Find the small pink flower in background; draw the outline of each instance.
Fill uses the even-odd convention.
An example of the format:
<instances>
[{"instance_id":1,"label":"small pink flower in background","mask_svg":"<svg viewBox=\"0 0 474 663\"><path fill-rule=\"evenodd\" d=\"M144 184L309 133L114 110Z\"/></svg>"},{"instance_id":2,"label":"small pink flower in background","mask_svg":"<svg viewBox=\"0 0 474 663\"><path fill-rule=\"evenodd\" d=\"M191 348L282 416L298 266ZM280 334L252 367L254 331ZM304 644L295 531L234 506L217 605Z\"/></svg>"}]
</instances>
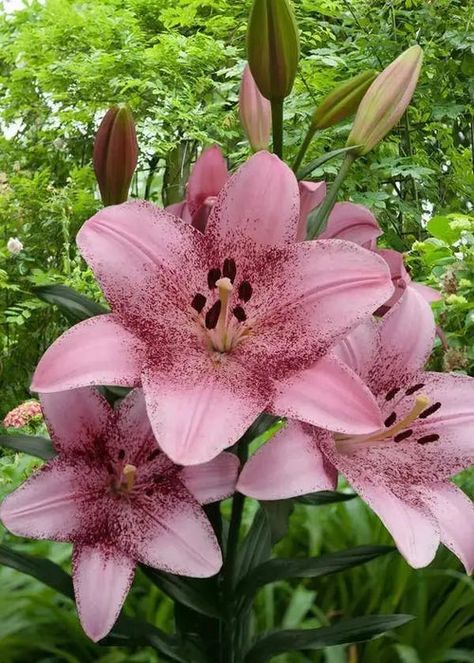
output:
<instances>
[{"instance_id":1,"label":"small pink flower in background","mask_svg":"<svg viewBox=\"0 0 474 663\"><path fill-rule=\"evenodd\" d=\"M42 395L41 401L48 427L58 455L3 501L0 510L0 518L9 530L19 536L70 542L74 543L73 566L74 587L80 619L86 633L96 642L106 636L115 622L132 582L136 564L140 562L173 573L197 577L211 576L218 572L222 563L220 550L212 529L200 505L222 499L234 493L239 461L233 454L223 453L208 463L188 468L177 467L158 448L148 421L142 393L135 389L114 411L92 387L67 392Z\"/></svg>"},{"instance_id":2,"label":"small pink flower in background","mask_svg":"<svg viewBox=\"0 0 474 663\"><path fill-rule=\"evenodd\" d=\"M239 99L239 111L242 125L245 131L251 146L254 151L264 150L268 148L271 130L271 102L261 94L255 82L249 67L247 63L244 70L241 83Z\"/></svg>"},{"instance_id":3,"label":"small pink flower in background","mask_svg":"<svg viewBox=\"0 0 474 663\"><path fill-rule=\"evenodd\" d=\"M143 386L150 420L160 445L173 461L185 465L205 462L236 441L263 410L274 407L275 398L289 411L300 419L299 409L309 410L306 388L317 377L307 372L329 349L391 296L393 289L384 260L350 242L295 242L300 210L298 182L288 167L275 156L260 151L227 181L210 213L205 234L151 204L137 201L104 209L87 222L78 235L79 248L101 284L113 311L76 325L51 346L38 365L31 388L41 393L94 384ZM323 364L328 379L324 403L310 419L311 423L330 427L341 432L368 432L379 427L380 411L363 383L336 358ZM338 402L345 401L341 417Z\"/></svg>"},{"instance_id":4,"label":"small pink flower in background","mask_svg":"<svg viewBox=\"0 0 474 663\"><path fill-rule=\"evenodd\" d=\"M166 210L194 226L203 232L205 231L210 212L215 203L220 192L229 177L227 165L221 150L218 146L213 146L204 150L194 165L187 183L185 200L168 206Z\"/></svg>"},{"instance_id":5,"label":"small pink flower in background","mask_svg":"<svg viewBox=\"0 0 474 663\"><path fill-rule=\"evenodd\" d=\"M24 248L22 243L19 239L15 237L15 238L12 237L8 240L7 245L7 249L12 255L16 255L20 253L23 249Z\"/></svg>"},{"instance_id":6,"label":"small pink flower in background","mask_svg":"<svg viewBox=\"0 0 474 663\"><path fill-rule=\"evenodd\" d=\"M366 382L377 399L385 421L380 430L365 436L333 435L327 431L294 422L259 450L243 468L237 487L240 492L259 499L281 499L309 492L335 488L338 470L342 473L358 493L379 516L394 538L400 551L412 566L421 567L431 563L440 540L460 558L469 574L474 569L474 504L448 479L474 462L474 379L462 375L423 372L423 367L432 349L435 327L430 307L418 293L414 292L408 297L403 297L381 321L370 320L353 331L338 347L336 353Z\"/></svg>"},{"instance_id":7,"label":"small pink flower in background","mask_svg":"<svg viewBox=\"0 0 474 663\"><path fill-rule=\"evenodd\" d=\"M32 400L31 401L27 401L21 404L9 412L3 419L3 426L6 427L21 428L28 425L33 419L42 418L42 412L40 402Z\"/></svg>"},{"instance_id":8,"label":"small pink flower in background","mask_svg":"<svg viewBox=\"0 0 474 663\"><path fill-rule=\"evenodd\" d=\"M335 204L329 217L326 229L319 235L317 239L342 239L352 241L373 251L382 257L389 266L394 290L392 295L376 313L383 316L407 291L416 291L429 303L441 299L441 294L436 290L426 285L413 282L404 264L403 254L391 249L377 249L377 239L383 232L371 212L366 207L347 202Z\"/></svg>"}]
</instances>

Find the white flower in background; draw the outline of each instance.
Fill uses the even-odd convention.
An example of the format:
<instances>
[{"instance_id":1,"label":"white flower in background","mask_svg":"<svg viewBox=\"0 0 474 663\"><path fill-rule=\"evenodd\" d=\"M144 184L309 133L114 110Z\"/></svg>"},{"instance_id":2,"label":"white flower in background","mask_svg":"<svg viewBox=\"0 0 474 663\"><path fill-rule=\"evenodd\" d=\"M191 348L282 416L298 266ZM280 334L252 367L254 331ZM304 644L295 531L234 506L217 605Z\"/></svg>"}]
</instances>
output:
<instances>
[{"instance_id":1,"label":"white flower in background","mask_svg":"<svg viewBox=\"0 0 474 663\"><path fill-rule=\"evenodd\" d=\"M12 255L16 255L19 253L23 250L23 245L21 241L17 238L12 238L12 237L8 240L7 245L7 249Z\"/></svg>"}]
</instances>

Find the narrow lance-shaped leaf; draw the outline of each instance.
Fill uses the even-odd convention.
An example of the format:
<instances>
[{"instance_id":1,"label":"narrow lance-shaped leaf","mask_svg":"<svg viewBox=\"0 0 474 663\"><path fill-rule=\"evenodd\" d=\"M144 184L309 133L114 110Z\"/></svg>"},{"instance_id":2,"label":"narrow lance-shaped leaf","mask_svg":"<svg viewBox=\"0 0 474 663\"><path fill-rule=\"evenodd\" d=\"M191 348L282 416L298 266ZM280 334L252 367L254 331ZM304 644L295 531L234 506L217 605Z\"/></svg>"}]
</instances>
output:
<instances>
[{"instance_id":1,"label":"narrow lance-shaped leaf","mask_svg":"<svg viewBox=\"0 0 474 663\"><path fill-rule=\"evenodd\" d=\"M45 285L33 288L33 292L42 300L55 305L61 310L71 322L78 322L94 316L109 312L106 308L71 288L64 285Z\"/></svg>"},{"instance_id":2,"label":"narrow lance-shaped leaf","mask_svg":"<svg viewBox=\"0 0 474 663\"><path fill-rule=\"evenodd\" d=\"M285 630L272 633L259 639L245 657L244 663L264 663L283 653L294 651L309 650L316 650L336 645L347 644L365 641L381 635L387 631L401 626L412 620L414 616L403 614L396 614L392 615L375 615L359 617L342 621L332 626L315 629L295 630Z\"/></svg>"},{"instance_id":3,"label":"narrow lance-shaped leaf","mask_svg":"<svg viewBox=\"0 0 474 663\"><path fill-rule=\"evenodd\" d=\"M295 498L295 501L306 505L316 506L320 506L328 504L342 502L351 500L357 497L357 494L353 493L345 493L334 491L320 491L318 492L312 493Z\"/></svg>"},{"instance_id":4,"label":"narrow lance-shaped leaf","mask_svg":"<svg viewBox=\"0 0 474 663\"><path fill-rule=\"evenodd\" d=\"M51 440L40 436L32 436L24 434L5 434L0 436L0 446L31 455L44 460L48 460L52 458L57 454L53 447Z\"/></svg>"}]
</instances>

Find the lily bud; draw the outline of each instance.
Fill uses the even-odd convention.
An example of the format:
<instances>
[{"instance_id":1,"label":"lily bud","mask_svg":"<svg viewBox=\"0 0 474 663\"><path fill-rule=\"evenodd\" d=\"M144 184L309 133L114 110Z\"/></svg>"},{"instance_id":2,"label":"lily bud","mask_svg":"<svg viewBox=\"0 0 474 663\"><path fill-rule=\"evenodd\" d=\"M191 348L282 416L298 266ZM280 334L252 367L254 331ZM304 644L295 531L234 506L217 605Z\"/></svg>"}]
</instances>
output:
<instances>
[{"instance_id":1,"label":"lily bud","mask_svg":"<svg viewBox=\"0 0 474 663\"><path fill-rule=\"evenodd\" d=\"M271 130L271 103L260 92L256 84L248 65L246 65L242 78L240 89L239 102L239 110L241 122L253 150L256 151L267 149L269 143Z\"/></svg>"},{"instance_id":2,"label":"lily bud","mask_svg":"<svg viewBox=\"0 0 474 663\"><path fill-rule=\"evenodd\" d=\"M262 95L271 101L281 101L290 94L294 82L300 54L298 30L293 12L287 0L254 0L250 15L248 28L247 39L248 62L254 79Z\"/></svg>"},{"instance_id":3,"label":"lily bud","mask_svg":"<svg viewBox=\"0 0 474 663\"><path fill-rule=\"evenodd\" d=\"M312 118L311 126L314 131L327 128L336 124L346 118L355 113L360 103L368 89L376 77L377 73L372 70L368 70L342 83L329 93L315 111Z\"/></svg>"},{"instance_id":4,"label":"lily bud","mask_svg":"<svg viewBox=\"0 0 474 663\"><path fill-rule=\"evenodd\" d=\"M118 104L113 106L108 110L99 127L94 144L93 157L94 168L103 203L107 206L121 203L127 201L130 184L137 164L138 148L133 117L129 107L125 104Z\"/></svg>"},{"instance_id":5,"label":"lily bud","mask_svg":"<svg viewBox=\"0 0 474 663\"><path fill-rule=\"evenodd\" d=\"M405 51L382 72L377 77L370 87L359 105L353 126L347 142L347 146L361 146L354 151L354 156L361 156L372 150L396 124L403 114L411 100L420 74L423 56L423 50L418 46L413 46Z\"/></svg>"}]
</instances>

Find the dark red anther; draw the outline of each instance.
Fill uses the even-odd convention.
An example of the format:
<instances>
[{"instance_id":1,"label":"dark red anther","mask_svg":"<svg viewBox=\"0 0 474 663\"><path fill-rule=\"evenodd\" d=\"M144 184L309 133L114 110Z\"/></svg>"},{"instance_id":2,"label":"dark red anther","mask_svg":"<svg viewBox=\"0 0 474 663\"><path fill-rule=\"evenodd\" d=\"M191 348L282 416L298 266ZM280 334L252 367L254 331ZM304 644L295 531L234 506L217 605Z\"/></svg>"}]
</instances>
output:
<instances>
[{"instance_id":1,"label":"dark red anther","mask_svg":"<svg viewBox=\"0 0 474 663\"><path fill-rule=\"evenodd\" d=\"M115 474L115 472L113 466L109 461L106 465L107 472L111 475Z\"/></svg>"},{"instance_id":2,"label":"dark red anther","mask_svg":"<svg viewBox=\"0 0 474 663\"><path fill-rule=\"evenodd\" d=\"M205 325L207 329L211 330L215 328L217 324L221 310L221 301L217 300L209 310L206 314L205 319Z\"/></svg>"},{"instance_id":3,"label":"dark red anther","mask_svg":"<svg viewBox=\"0 0 474 663\"><path fill-rule=\"evenodd\" d=\"M221 272L219 268L213 268L209 270L207 278L209 288L211 289L215 289L216 287L216 283L221 277Z\"/></svg>"},{"instance_id":4,"label":"dark red anther","mask_svg":"<svg viewBox=\"0 0 474 663\"><path fill-rule=\"evenodd\" d=\"M424 419L433 414L440 409L441 405L441 402L437 402L432 405L423 411L419 416L419 418Z\"/></svg>"},{"instance_id":5,"label":"dark red anther","mask_svg":"<svg viewBox=\"0 0 474 663\"><path fill-rule=\"evenodd\" d=\"M418 438L416 443L423 444L434 442L440 439L438 434L430 434L432 435L428 435Z\"/></svg>"},{"instance_id":6,"label":"dark red anther","mask_svg":"<svg viewBox=\"0 0 474 663\"><path fill-rule=\"evenodd\" d=\"M233 283L236 275L236 264L234 259L230 258L225 258L223 266L223 276L229 278L232 284Z\"/></svg>"},{"instance_id":7,"label":"dark red anther","mask_svg":"<svg viewBox=\"0 0 474 663\"><path fill-rule=\"evenodd\" d=\"M408 429L401 432L394 436L394 441L398 443L406 439L412 435L413 434L413 430L412 429Z\"/></svg>"},{"instance_id":8,"label":"dark red anther","mask_svg":"<svg viewBox=\"0 0 474 663\"><path fill-rule=\"evenodd\" d=\"M385 397L386 401L389 401L393 399L400 390L400 388L399 387L395 387L388 391Z\"/></svg>"},{"instance_id":9,"label":"dark red anther","mask_svg":"<svg viewBox=\"0 0 474 663\"><path fill-rule=\"evenodd\" d=\"M125 456L125 451L124 449L120 449L118 453L118 459L120 460L124 460Z\"/></svg>"},{"instance_id":10,"label":"dark red anther","mask_svg":"<svg viewBox=\"0 0 474 663\"><path fill-rule=\"evenodd\" d=\"M422 383L418 383L407 389L405 393L407 394L405 395L411 395L417 391L418 391L424 387L425 385Z\"/></svg>"},{"instance_id":11,"label":"dark red anther","mask_svg":"<svg viewBox=\"0 0 474 663\"><path fill-rule=\"evenodd\" d=\"M385 419L384 424L387 428L391 426L395 423L397 417L395 412L393 412Z\"/></svg>"},{"instance_id":12,"label":"dark red anther","mask_svg":"<svg viewBox=\"0 0 474 663\"><path fill-rule=\"evenodd\" d=\"M236 318L239 322L244 322L247 318L246 314L244 310L241 306L237 306L233 309L233 313Z\"/></svg>"},{"instance_id":13,"label":"dark red anther","mask_svg":"<svg viewBox=\"0 0 474 663\"><path fill-rule=\"evenodd\" d=\"M252 288L251 284L247 281L242 281L239 286L238 294L240 299L245 302L249 301L252 295Z\"/></svg>"},{"instance_id":14,"label":"dark red anther","mask_svg":"<svg viewBox=\"0 0 474 663\"><path fill-rule=\"evenodd\" d=\"M203 294L199 293L197 293L194 297L192 301L191 306L199 313L201 313L206 303L206 298Z\"/></svg>"},{"instance_id":15,"label":"dark red anther","mask_svg":"<svg viewBox=\"0 0 474 663\"><path fill-rule=\"evenodd\" d=\"M161 453L159 448L155 448L148 456L146 460L150 462L156 459L160 454Z\"/></svg>"}]
</instances>

